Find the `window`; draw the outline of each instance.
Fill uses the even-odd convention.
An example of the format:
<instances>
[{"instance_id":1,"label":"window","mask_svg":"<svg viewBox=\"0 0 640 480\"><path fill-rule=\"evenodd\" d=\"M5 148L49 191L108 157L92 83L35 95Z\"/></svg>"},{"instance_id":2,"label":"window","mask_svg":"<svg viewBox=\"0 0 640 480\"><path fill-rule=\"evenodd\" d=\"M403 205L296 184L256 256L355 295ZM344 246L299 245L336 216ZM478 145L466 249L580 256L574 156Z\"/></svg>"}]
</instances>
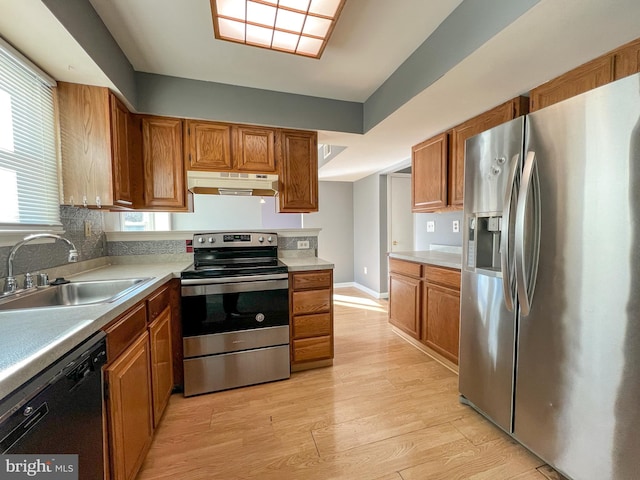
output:
<instances>
[{"instance_id":1,"label":"window","mask_svg":"<svg viewBox=\"0 0 640 480\"><path fill-rule=\"evenodd\" d=\"M121 217L120 219L122 231L166 231L171 230L170 225L170 213L132 212L134 211L121 213Z\"/></svg>"},{"instance_id":2,"label":"window","mask_svg":"<svg viewBox=\"0 0 640 480\"><path fill-rule=\"evenodd\" d=\"M54 127L54 111L52 87L54 82L11 47L0 39L0 206L0 229L7 230L44 229L60 225L59 208L58 177Z\"/></svg>"}]
</instances>

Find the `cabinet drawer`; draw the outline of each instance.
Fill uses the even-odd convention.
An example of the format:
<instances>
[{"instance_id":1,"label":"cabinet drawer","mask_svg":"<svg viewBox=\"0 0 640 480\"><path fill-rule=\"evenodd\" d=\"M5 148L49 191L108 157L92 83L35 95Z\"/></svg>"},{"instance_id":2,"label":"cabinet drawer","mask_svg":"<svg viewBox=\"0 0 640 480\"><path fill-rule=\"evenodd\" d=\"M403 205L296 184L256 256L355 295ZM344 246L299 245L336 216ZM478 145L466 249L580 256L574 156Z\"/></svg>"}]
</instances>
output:
<instances>
[{"instance_id":1,"label":"cabinet drawer","mask_svg":"<svg viewBox=\"0 0 640 480\"><path fill-rule=\"evenodd\" d=\"M144 302L138 305L111 324L105 330L107 337L107 361L110 362L118 357L127 347L132 342L142 333L147 329L147 321L146 306Z\"/></svg>"},{"instance_id":2,"label":"cabinet drawer","mask_svg":"<svg viewBox=\"0 0 640 480\"><path fill-rule=\"evenodd\" d=\"M332 358L332 351L331 336L327 335L327 336L308 338L304 339L293 340L293 362L299 362L317 360Z\"/></svg>"},{"instance_id":3,"label":"cabinet drawer","mask_svg":"<svg viewBox=\"0 0 640 480\"><path fill-rule=\"evenodd\" d=\"M297 338L295 339L331 334L331 316L328 312L323 314L319 314L299 316L295 316L292 323L293 327L293 338Z\"/></svg>"},{"instance_id":4,"label":"cabinet drawer","mask_svg":"<svg viewBox=\"0 0 640 480\"><path fill-rule=\"evenodd\" d=\"M169 287L170 286L166 285L155 291L148 299L148 322L150 323L154 321L170 303L170 292Z\"/></svg>"},{"instance_id":5,"label":"cabinet drawer","mask_svg":"<svg viewBox=\"0 0 640 480\"><path fill-rule=\"evenodd\" d=\"M451 287L460 290L460 271L427 265L425 267L424 275L427 282L439 284Z\"/></svg>"},{"instance_id":6,"label":"cabinet drawer","mask_svg":"<svg viewBox=\"0 0 640 480\"><path fill-rule=\"evenodd\" d=\"M422 264L416 263L390 258L389 261L389 271L392 272L414 277L419 278L422 276Z\"/></svg>"},{"instance_id":7,"label":"cabinet drawer","mask_svg":"<svg viewBox=\"0 0 640 480\"><path fill-rule=\"evenodd\" d=\"M331 289L324 289L322 290L314 290L295 292L292 293L292 315L311 314L329 312L331 308Z\"/></svg>"},{"instance_id":8,"label":"cabinet drawer","mask_svg":"<svg viewBox=\"0 0 640 480\"><path fill-rule=\"evenodd\" d=\"M292 274L291 287L295 290L307 289L328 288L332 286L332 271L328 270L326 271L317 271L306 273L296 273Z\"/></svg>"}]
</instances>

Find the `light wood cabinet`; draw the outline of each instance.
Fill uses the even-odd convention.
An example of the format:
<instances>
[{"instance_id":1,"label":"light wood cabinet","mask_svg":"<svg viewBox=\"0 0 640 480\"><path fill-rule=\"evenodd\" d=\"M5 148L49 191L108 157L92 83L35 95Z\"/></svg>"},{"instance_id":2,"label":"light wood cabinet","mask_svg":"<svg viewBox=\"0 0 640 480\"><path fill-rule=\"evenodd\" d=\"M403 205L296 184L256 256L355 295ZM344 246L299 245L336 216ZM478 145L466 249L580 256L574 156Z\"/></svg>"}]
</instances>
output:
<instances>
[{"instance_id":1,"label":"light wood cabinet","mask_svg":"<svg viewBox=\"0 0 640 480\"><path fill-rule=\"evenodd\" d=\"M333 357L333 270L319 270L315 271L292 272L289 274L290 296L290 342L292 371L321 366L331 365Z\"/></svg>"},{"instance_id":2,"label":"light wood cabinet","mask_svg":"<svg viewBox=\"0 0 640 480\"><path fill-rule=\"evenodd\" d=\"M389 318L389 322L415 339L420 339L420 329L421 323L420 318L421 304L421 279L422 267L420 264L394 259L389 259L389 307L388 312Z\"/></svg>"},{"instance_id":3,"label":"light wood cabinet","mask_svg":"<svg viewBox=\"0 0 640 480\"><path fill-rule=\"evenodd\" d=\"M620 47L613 52L614 60L614 81L630 75L640 72L640 38Z\"/></svg>"},{"instance_id":4,"label":"light wood cabinet","mask_svg":"<svg viewBox=\"0 0 640 480\"><path fill-rule=\"evenodd\" d=\"M317 151L317 132L311 132L288 130L281 130L279 137L278 144L279 186L279 211L283 213L305 213L318 211L318 174Z\"/></svg>"},{"instance_id":5,"label":"light wood cabinet","mask_svg":"<svg viewBox=\"0 0 640 480\"><path fill-rule=\"evenodd\" d=\"M530 95L530 109L532 112L593 89L606 84L614 80L614 56L608 55L596 59L566 73L550 81L531 90Z\"/></svg>"},{"instance_id":6,"label":"light wood cabinet","mask_svg":"<svg viewBox=\"0 0 640 480\"><path fill-rule=\"evenodd\" d=\"M153 427L151 395L151 376L149 358L149 334L145 331L128 349L106 368L105 375L108 387L108 408L111 468L112 480L129 480L135 477L150 446L153 434Z\"/></svg>"},{"instance_id":7,"label":"light wood cabinet","mask_svg":"<svg viewBox=\"0 0 640 480\"><path fill-rule=\"evenodd\" d=\"M107 364L104 371L107 431L106 436L108 465L112 480L134 479L150 446L154 430L158 425L174 387L173 371L177 364L182 365L182 358L175 358L173 345L176 337L172 310L179 307L179 299L173 295L176 283L172 281L162 286L105 327L107 346Z\"/></svg>"},{"instance_id":8,"label":"light wood cabinet","mask_svg":"<svg viewBox=\"0 0 640 480\"><path fill-rule=\"evenodd\" d=\"M152 379L154 426L157 427L161 417L167 405L173 389L173 371L171 309L168 304L160 315L149 325L149 329L151 349L151 365Z\"/></svg>"},{"instance_id":9,"label":"light wood cabinet","mask_svg":"<svg viewBox=\"0 0 640 480\"><path fill-rule=\"evenodd\" d=\"M412 182L412 209L414 213L435 211L447 206L448 198L447 194L448 164L448 133L444 133L412 147L412 178L417 180Z\"/></svg>"},{"instance_id":10,"label":"light wood cabinet","mask_svg":"<svg viewBox=\"0 0 640 480\"><path fill-rule=\"evenodd\" d=\"M56 89L59 126L62 173L62 205L83 205L91 207L131 207L133 203L131 172L132 157L129 150L130 142L131 116L126 107L105 87L101 87L59 82Z\"/></svg>"},{"instance_id":11,"label":"light wood cabinet","mask_svg":"<svg viewBox=\"0 0 640 480\"><path fill-rule=\"evenodd\" d=\"M276 132L274 129L258 127L237 125L234 129L234 134L235 140L233 153L234 167L238 172L253 173L261 173L272 174L276 173Z\"/></svg>"},{"instance_id":12,"label":"light wood cabinet","mask_svg":"<svg viewBox=\"0 0 640 480\"><path fill-rule=\"evenodd\" d=\"M143 192L143 208L167 211L184 211L188 210L187 192L185 178L185 168L183 160L183 127L181 119L143 115L141 118L142 138Z\"/></svg>"},{"instance_id":13,"label":"light wood cabinet","mask_svg":"<svg viewBox=\"0 0 640 480\"><path fill-rule=\"evenodd\" d=\"M422 334L421 339L423 343L454 363L458 364L460 309L460 272L455 270L429 266L424 271L423 291L424 307L422 313Z\"/></svg>"},{"instance_id":14,"label":"light wood cabinet","mask_svg":"<svg viewBox=\"0 0 640 480\"><path fill-rule=\"evenodd\" d=\"M232 127L228 124L190 120L186 120L185 127L185 144L187 148L186 156L188 170L220 171L228 171L232 170L232 159L231 155L232 137Z\"/></svg>"},{"instance_id":15,"label":"light wood cabinet","mask_svg":"<svg viewBox=\"0 0 640 480\"><path fill-rule=\"evenodd\" d=\"M453 269L390 258L389 263L390 278L389 293L389 321L392 325L455 364L458 364L460 295L460 271Z\"/></svg>"},{"instance_id":16,"label":"light wood cabinet","mask_svg":"<svg viewBox=\"0 0 640 480\"><path fill-rule=\"evenodd\" d=\"M464 177L465 142L469 138L517 117L528 113L529 104L527 97L517 97L477 116L453 128L451 132L451 146L449 176L449 205L463 207Z\"/></svg>"}]
</instances>

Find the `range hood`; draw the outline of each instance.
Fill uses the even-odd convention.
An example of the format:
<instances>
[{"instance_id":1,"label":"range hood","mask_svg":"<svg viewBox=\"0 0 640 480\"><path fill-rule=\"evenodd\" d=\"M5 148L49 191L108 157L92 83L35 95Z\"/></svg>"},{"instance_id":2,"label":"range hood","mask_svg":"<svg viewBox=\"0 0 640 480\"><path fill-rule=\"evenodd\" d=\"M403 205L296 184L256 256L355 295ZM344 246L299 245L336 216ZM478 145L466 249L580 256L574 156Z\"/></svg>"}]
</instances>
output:
<instances>
[{"instance_id":1,"label":"range hood","mask_svg":"<svg viewBox=\"0 0 640 480\"><path fill-rule=\"evenodd\" d=\"M258 174L252 173L187 171L188 189L192 192L198 194L230 195L235 196L275 196L277 193L278 183L278 179L277 175Z\"/></svg>"}]
</instances>

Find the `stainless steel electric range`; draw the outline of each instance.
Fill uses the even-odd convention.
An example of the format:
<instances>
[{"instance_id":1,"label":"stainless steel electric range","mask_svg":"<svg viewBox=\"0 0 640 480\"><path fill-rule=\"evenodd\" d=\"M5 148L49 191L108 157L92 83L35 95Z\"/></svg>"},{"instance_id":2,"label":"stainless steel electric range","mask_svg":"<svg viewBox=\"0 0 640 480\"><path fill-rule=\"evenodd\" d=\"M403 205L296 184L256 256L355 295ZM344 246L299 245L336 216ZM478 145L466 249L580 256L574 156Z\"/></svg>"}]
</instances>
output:
<instances>
[{"instance_id":1,"label":"stainless steel electric range","mask_svg":"<svg viewBox=\"0 0 640 480\"><path fill-rule=\"evenodd\" d=\"M193 240L194 264L181 273L182 295L182 323L184 354L184 395L188 396L290 378L288 269L277 257L277 235L273 233L237 232L195 234Z\"/></svg>"}]
</instances>

